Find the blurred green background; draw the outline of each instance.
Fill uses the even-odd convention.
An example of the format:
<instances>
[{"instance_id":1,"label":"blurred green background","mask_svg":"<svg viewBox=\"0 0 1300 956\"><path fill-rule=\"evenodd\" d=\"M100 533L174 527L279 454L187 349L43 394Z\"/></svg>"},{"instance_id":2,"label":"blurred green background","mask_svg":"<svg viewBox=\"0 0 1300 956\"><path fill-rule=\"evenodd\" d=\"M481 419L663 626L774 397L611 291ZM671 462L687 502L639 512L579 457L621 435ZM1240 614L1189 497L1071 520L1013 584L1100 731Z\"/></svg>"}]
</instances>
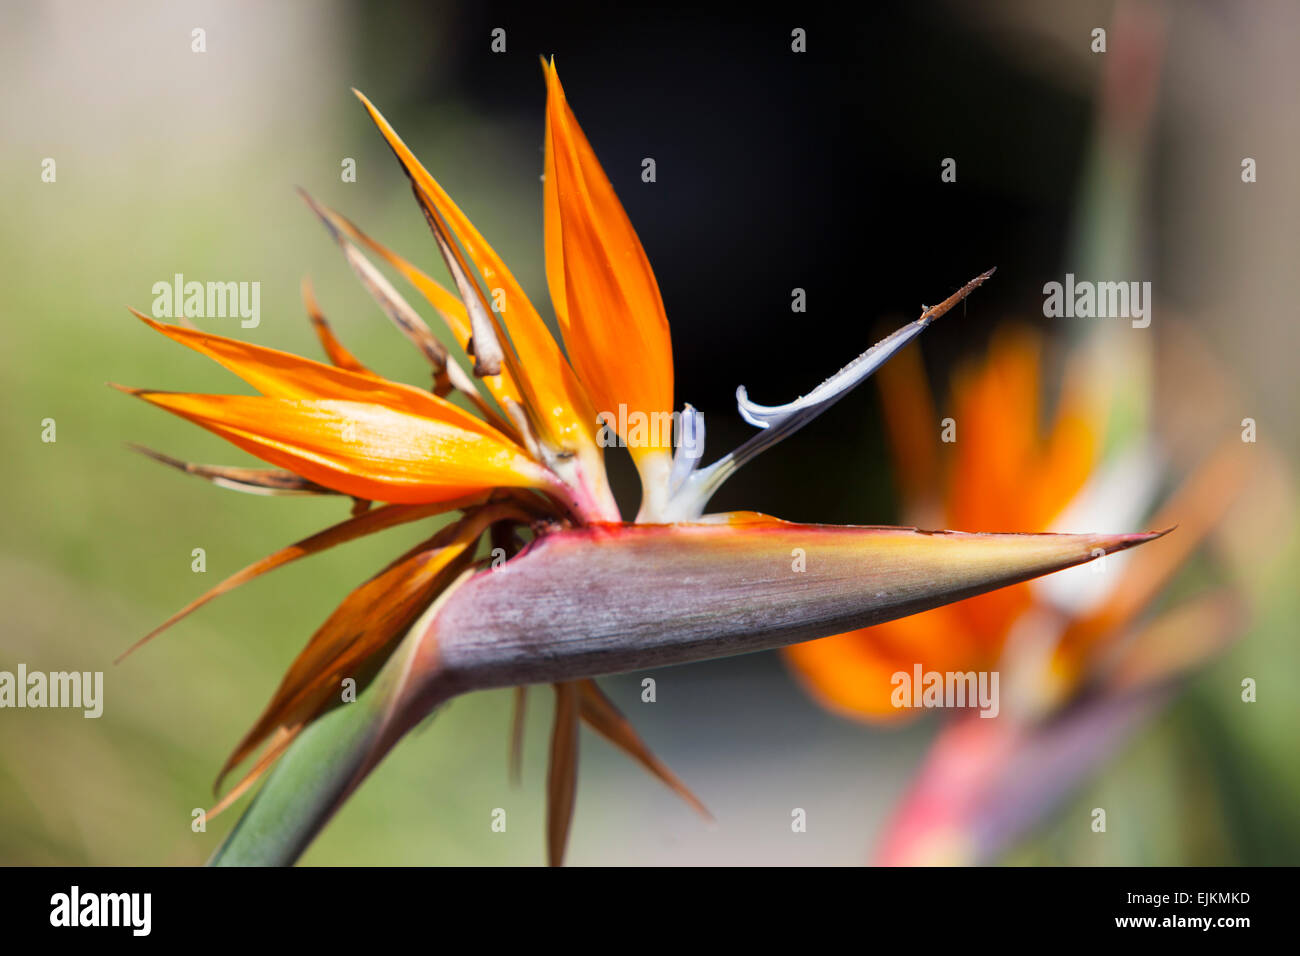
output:
<instances>
[{"instance_id":1,"label":"blurred green background","mask_svg":"<svg viewBox=\"0 0 1300 956\"><path fill-rule=\"evenodd\" d=\"M542 81L535 56L555 52L573 105L627 205L664 287L678 364L677 396L706 410L714 452L744 434L728 396L743 381L758 400L801 393L861 348L880 319L912 310L994 263L1001 283L923 345L934 378L981 345L998 317L1038 310L1039 288L1074 240L1101 66L1087 49L1089 28L1112 23L1112 4L952 4L872 10L861 23L809 12L811 52L799 97L787 92L789 23L738 23L692 11L587 8L562 17L496 5L8 2L0 13L3 349L0 670L104 670L107 701L98 721L69 710L0 710L0 864L197 864L212 852L239 809L191 833L191 809L210 805L214 772L269 697L288 662L342 595L427 531L403 528L278 571L216 602L119 667L111 659L189 599L248 562L345 516L339 501L261 498L225 492L155 465L123 448L133 440L195 462L244 462L214 437L104 387L106 381L184 391L236 391L226 372L143 328L124 307L150 308L152 283L172 277L261 282L261 327L209 319L203 327L316 357L297 291L306 274L343 342L369 365L395 378L424 383L423 361L384 320L292 190L300 184L427 268L436 255L403 178L348 91L354 85L372 97L547 310L541 244ZM1291 172L1300 138L1295 8L1281 4L1173 5L1167 12L1165 66L1136 237L1183 320L1204 340L1289 475L1298 450L1295 322L1300 186ZM826 714L798 689L774 654L657 672L658 703L639 703L639 674L602 682L648 742L708 804L719 822L710 828L643 772L585 731L570 863L862 863L936 726L875 731ZM1294 863L1300 860L1300 774L1294 481L1287 475L1253 567L1249 545L1236 575L1258 602L1248 634L1008 858L1035 863ZM532 697L522 787L507 783L508 692L462 698L399 746L306 854L308 864L539 864L544 857L543 794L550 694ZM886 522L896 517L874 396L868 388L739 478L716 502L803 520ZM820 368L788 321L789 288L803 284L835 313L833 366ZM938 213L938 159L963 149L959 206ZM1198 381L1179 380L1156 398L1176 417L1202 400ZM631 196L645 154L660 157L661 191ZM1080 822L1094 805L1110 807L1111 832L1100 838ZM1259 703L1239 703L1241 677L1259 679ZM1258 158L1260 182L1241 184L1240 157ZM809 810L808 833L789 832L793 806ZM492 57L489 31L507 29L508 53ZM489 829L494 807L509 812L506 834ZM190 571L194 547L207 550L207 574ZM339 180L344 157L356 159L357 182ZM193 28L206 29L206 53L191 52ZM41 442L44 418L57 420L57 442ZM57 181L41 182L43 158L56 159Z\"/></svg>"}]
</instances>

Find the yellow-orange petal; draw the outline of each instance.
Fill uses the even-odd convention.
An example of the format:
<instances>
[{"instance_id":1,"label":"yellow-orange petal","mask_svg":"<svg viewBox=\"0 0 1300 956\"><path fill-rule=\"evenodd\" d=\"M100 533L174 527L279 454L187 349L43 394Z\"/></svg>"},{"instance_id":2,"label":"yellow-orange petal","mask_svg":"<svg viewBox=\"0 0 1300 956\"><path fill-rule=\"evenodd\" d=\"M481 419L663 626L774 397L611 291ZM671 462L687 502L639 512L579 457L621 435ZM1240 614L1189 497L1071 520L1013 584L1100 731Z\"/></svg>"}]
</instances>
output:
<instances>
[{"instance_id":1,"label":"yellow-orange petal","mask_svg":"<svg viewBox=\"0 0 1300 956\"><path fill-rule=\"evenodd\" d=\"M388 380L368 372L359 372L311 360L291 353L259 346L231 338L158 322L132 309L138 318L157 331L221 364L268 398L346 401L378 405L409 415L419 416L499 440L505 440L500 433L478 417L454 404L427 391Z\"/></svg>"},{"instance_id":2,"label":"yellow-orange petal","mask_svg":"<svg viewBox=\"0 0 1300 956\"><path fill-rule=\"evenodd\" d=\"M505 438L371 403L328 400L300 400L251 396L205 395L123 389L206 428L265 461L291 471L328 488L369 500L416 504L444 501L495 487L555 488L555 477Z\"/></svg>"},{"instance_id":3,"label":"yellow-orange petal","mask_svg":"<svg viewBox=\"0 0 1300 956\"><path fill-rule=\"evenodd\" d=\"M548 281L570 359L597 410L619 417L619 405L626 405L629 415L656 416L672 412L674 375L670 332L657 282L638 236L566 101L553 62L545 67L548 89L544 191L546 266ZM671 448L671 429L652 428L639 443L621 433L634 457L638 459L649 450Z\"/></svg>"}]
</instances>

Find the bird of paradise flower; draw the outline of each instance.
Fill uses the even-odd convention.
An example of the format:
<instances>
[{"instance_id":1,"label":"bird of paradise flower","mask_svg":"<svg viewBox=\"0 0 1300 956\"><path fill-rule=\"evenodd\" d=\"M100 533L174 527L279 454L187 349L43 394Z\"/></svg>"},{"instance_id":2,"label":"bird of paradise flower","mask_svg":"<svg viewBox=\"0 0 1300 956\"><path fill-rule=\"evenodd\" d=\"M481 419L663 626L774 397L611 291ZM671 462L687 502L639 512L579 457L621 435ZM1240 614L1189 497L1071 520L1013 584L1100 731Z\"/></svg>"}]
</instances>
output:
<instances>
[{"instance_id":1,"label":"bird of paradise flower","mask_svg":"<svg viewBox=\"0 0 1300 956\"><path fill-rule=\"evenodd\" d=\"M562 861L575 800L579 722L590 724L702 811L702 806L644 744L591 678L639 666L695 660L785 644L905 615L1084 562L1151 539L1157 534L926 534L909 528L801 526L754 513L704 514L708 500L729 475L833 404L992 274L988 271L871 348L806 396L784 406L758 406L739 388L739 411L760 432L707 467L701 467L703 416L686 405L676 445L660 432L628 446L643 486L636 522L624 523L609 486L597 437L598 413L624 406L654 416L672 413L674 384L670 333L660 292L641 243L566 101L554 64L543 62L547 84L544 192L546 275L565 350L561 349L508 267L367 98L357 95L400 163L457 290L454 294L332 210L303 195L381 308L431 363L431 390L390 381L369 369L340 343L305 285L307 309L330 364L139 316L150 327L222 364L257 390L257 396L189 394L130 388L122 389L199 425L275 467L256 469L188 464L151 451L154 457L227 488L267 495L341 495L353 498L353 517L250 565L183 608L140 644L219 595L289 562L391 527L450 513L459 516L350 593L297 656L264 712L226 760L217 782L264 747L249 771L213 808L224 810L278 761L281 771L336 711L367 713L366 722L331 741L327 759L308 761L312 780L279 787L273 773L234 835L256 831L261 861L290 862L404 732L450 695L490 687L551 683L557 696L547 788L548 858ZM469 372L361 249L382 258L424 297L473 367ZM276 840L247 820L255 807L290 800L300 819ZM375 708L340 704L340 686L349 678L366 687ZM808 575L791 574L790 555L798 548L809 554ZM505 564L476 556L485 536Z\"/></svg>"},{"instance_id":2,"label":"bird of paradise flower","mask_svg":"<svg viewBox=\"0 0 1300 956\"><path fill-rule=\"evenodd\" d=\"M1224 515L1247 476L1246 457L1230 441L1212 453L1152 520L1180 523L1177 539L1166 548L1136 553L1121 570L1107 567L1087 581L1062 582L1067 576L1007 588L885 624L787 648L785 657L808 691L831 710L871 723L897 723L919 713L893 704L895 673L998 671L1003 677L1003 714L987 719L971 712L953 716L936 741L917 778L880 837L874 860L882 864L985 863L1036 822L1168 695L1173 682L1223 648L1240 631L1242 604L1228 589L1205 594L1148 619L1144 615L1173 575ZM905 514L914 521L941 520L953 528L1009 524L1038 527L1069 525L1084 498L1103 499L1109 510L1143 508L1142 481L1107 482L1102 455L1107 402L1087 371L1088 352L1074 353L1049 428L1040 426L1044 342L1030 327L1000 327L983 364L957 373L948 399L959 436L945 460L934 435L935 403L916 352L903 353L880 377L889 440Z\"/></svg>"}]
</instances>

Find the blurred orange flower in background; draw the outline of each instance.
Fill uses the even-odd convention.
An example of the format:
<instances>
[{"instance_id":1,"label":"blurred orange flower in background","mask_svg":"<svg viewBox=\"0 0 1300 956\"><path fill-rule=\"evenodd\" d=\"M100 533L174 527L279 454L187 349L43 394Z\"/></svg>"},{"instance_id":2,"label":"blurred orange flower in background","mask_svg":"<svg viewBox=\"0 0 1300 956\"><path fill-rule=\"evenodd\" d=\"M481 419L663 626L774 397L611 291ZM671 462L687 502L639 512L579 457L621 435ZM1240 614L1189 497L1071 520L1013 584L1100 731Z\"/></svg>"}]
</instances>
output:
<instances>
[{"instance_id":1,"label":"blurred orange flower in background","mask_svg":"<svg viewBox=\"0 0 1300 956\"><path fill-rule=\"evenodd\" d=\"M1241 628L1240 602L1227 590L1196 598L1145 622L1142 617L1166 584L1222 517L1248 476L1241 442L1225 442L1148 522L1151 527L1179 526L1164 549L1091 565L1102 570L1083 588L1077 571L1010 587L905 618L784 649L786 659L803 684L824 706L855 719L889 724L918 716L919 711L893 703L896 673L995 671L1001 678L1000 714L961 713L942 733L920 777L884 836L878 859L885 863L977 862L993 854L1033 815L1003 820L998 839L980 839L981 812L996 790L1001 817L1014 817L1021 802L998 787L1017 787L1016 775L1037 771L1022 758L1035 751L1049 765L1068 755L1052 780L1027 781L1027 785L1066 789L1092 761L1068 757L1104 750L1116 723L1150 709L1145 693L1157 690L1222 648ZM1128 511L1155 482L1130 476L1153 465L1113 467L1102 454L1112 408L1107 389L1092 387L1083 349L1067 359L1064 381L1050 416L1043 414L1044 340L1028 327L1004 326L995 333L984 362L957 370L949 399L953 414L940 420L916 349L905 351L879 373L888 437L906 519L922 527L941 526L973 531L992 526L1028 531L1063 530L1086 500L1091 510ZM1109 705L1109 715L1072 707L1082 701ZM1071 729L1068 718L1082 714L1087 727Z\"/></svg>"}]
</instances>

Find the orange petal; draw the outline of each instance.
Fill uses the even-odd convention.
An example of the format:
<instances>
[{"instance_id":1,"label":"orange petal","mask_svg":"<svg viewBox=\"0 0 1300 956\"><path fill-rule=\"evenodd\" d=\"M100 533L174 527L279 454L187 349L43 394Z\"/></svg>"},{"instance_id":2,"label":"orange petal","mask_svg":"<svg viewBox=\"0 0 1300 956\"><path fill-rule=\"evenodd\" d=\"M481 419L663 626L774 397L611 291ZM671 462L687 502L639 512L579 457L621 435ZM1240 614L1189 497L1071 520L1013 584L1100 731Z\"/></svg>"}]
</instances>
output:
<instances>
[{"instance_id":1,"label":"orange petal","mask_svg":"<svg viewBox=\"0 0 1300 956\"><path fill-rule=\"evenodd\" d=\"M444 219L483 278L491 298L495 288L505 293L500 315L509 333L510 343L502 343L510 373L525 396L541 438L555 450L576 452L584 448L595 449L595 410L548 329L505 264L439 184L431 176L370 101L358 91L354 90L417 190ZM511 345L518 361L513 361Z\"/></svg>"},{"instance_id":2,"label":"orange petal","mask_svg":"<svg viewBox=\"0 0 1300 956\"><path fill-rule=\"evenodd\" d=\"M1038 492L1036 510L1047 526L1054 522L1084 488L1099 459L1105 408L1093 393L1082 369L1072 366L1067 370L1053 424L1042 449L1034 485Z\"/></svg>"},{"instance_id":3,"label":"orange petal","mask_svg":"<svg viewBox=\"0 0 1300 956\"><path fill-rule=\"evenodd\" d=\"M560 866L563 862L576 796L579 715L578 694L574 682L555 683L556 702L547 785L547 841L549 866Z\"/></svg>"},{"instance_id":4,"label":"orange petal","mask_svg":"<svg viewBox=\"0 0 1300 956\"><path fill-rule=\"evenodd\" d=\"M1039 446L1039 367L1041 347L1038 338L1025 331L1003 327L996 332L985 364L973 371L964 369L957 377L953 392L954 415L957 425L954 466L949 477L947 524L951 527L972 531L999 529L1030 531L1046 526L1048 519L1034 512L1035 494L1024 494L1025 483L1033 478Z\"/></svg>"},{"instance_id":5,"label":"orange petal","mask_svg":"<svg viewBox=\"0 0 1300 956\"><path fill-rule=\"evenodd\" d=\"M1003 326L996 331L983 364L963 369L955 378L952 396L953 417L958 427L952 465L947 476L947 524L973 532L996 528L1030 532L1048 526L1079 492L1091 465L1095 442L1074 401L1063 405L1050 442L1044 443L1039 430L1042 338L1027 328ZM1013 586L957 605L968 630L990 654L1001 646L1013 622L1031 605L1033 598L1029 588Z\"/></svg>"},{"instance_id":6,"label":"orange petal","mask_svg":"<svg viewBox=\"0 0 1300 956\"><path fill-rule=\"evenodd\" d=\"M591 727L658 778L709 821L713 817L703 804L668 767L653 754L625 717L599 688L593 679L578 681L580 716Z\"/></svg>"},{"instance_id":7,"label":"orange petal","mask_svg":"<svg viewBox=\"0 0 1300 956\"><path fill-rule=\"evenodd\" d=\"M411 504L445 501L496 487L556 488L555 476L485 425L479 432L375 404L352 401L300 400L246 396L184 394L123 389L208 429L249 453L328 488L364 499Z\"/></svg>"},{"instance_id":8,"label":"orange petal","mask_svg":"<svg viewBox=\"0 0 1300 956\"><path fill-rule=\"evenodd\" d=\"M621 403L632 413L650 416L669 413L673 410L673 362L669 327L657 283L641 244L606 175L567 104L553 61L545 68L548 87L545 183L545 235L547 276L569 357L597 409L618 416ZM670 429L649 429L645 442L628 442L633 456L638 458L648 449L672 447Z\"/></svg>"},{"instance_id":9,"label":"orange petal","mask_svg":"<svg viewBox=\"0 0 1300 956\"><path fill-rule=\"evenodd\" d=\"M401 412L444 422L465 430L499 438L499 433L473 414L427 391L391 381L369 373L357 372L310 360L294 354L254 345L238 340L160 323L132 309L134 314L149 326L178 342L213 359L269 398L338 400L379 405Z\"/></svg>"}]
</instances>

